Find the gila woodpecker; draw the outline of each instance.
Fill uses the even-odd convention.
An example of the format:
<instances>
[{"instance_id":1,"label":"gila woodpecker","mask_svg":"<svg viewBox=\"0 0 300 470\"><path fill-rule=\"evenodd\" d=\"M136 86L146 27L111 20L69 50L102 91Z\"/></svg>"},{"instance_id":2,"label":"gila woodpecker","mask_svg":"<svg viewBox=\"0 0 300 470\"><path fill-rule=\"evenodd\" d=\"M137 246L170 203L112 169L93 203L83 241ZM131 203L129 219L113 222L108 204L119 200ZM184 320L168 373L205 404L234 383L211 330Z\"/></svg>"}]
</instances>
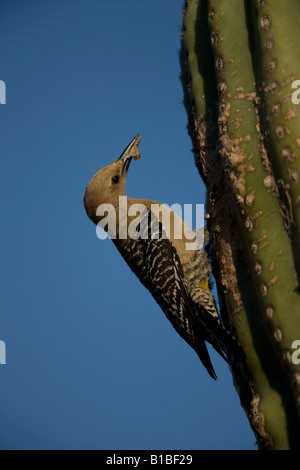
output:
<instances>
[{"instance_id":1,"label":"gila woodpecker","mask_svg":"<svg viewBox=\"0 0 300 470\"><path fill-rule=\"evenodd\" d=\"M96 173L87 186L84 198L84 203L87 214L92 221L106 230L126 262L142 283L150 292L180 336L195 350L211 377L217 379L207 350L206 342L210 343L221 356L229 362L235 357L240 358L240 347L228 331L224 328L219 319L214 299L210 291L210 267L206 252L201 249L187 249L189 239L183 229L183 237L174 237L175 227L178 222L185 229L185 223L170 209L151 200L126 198L126 211L121 211L120 196L125 196L125 186L127 174L132 158L136 160L140 158L138 147L141 138L138 134L125 149L119 159ZM133 208L142 208L136 225L138 236L130 236L128 227L136 220L136 211L129 211ZM109 229L108 211L98 209L109 205L115 209L113 230ZM170 223L165 227L164 214L167 210Z\"/></svg>"}]
</instances>

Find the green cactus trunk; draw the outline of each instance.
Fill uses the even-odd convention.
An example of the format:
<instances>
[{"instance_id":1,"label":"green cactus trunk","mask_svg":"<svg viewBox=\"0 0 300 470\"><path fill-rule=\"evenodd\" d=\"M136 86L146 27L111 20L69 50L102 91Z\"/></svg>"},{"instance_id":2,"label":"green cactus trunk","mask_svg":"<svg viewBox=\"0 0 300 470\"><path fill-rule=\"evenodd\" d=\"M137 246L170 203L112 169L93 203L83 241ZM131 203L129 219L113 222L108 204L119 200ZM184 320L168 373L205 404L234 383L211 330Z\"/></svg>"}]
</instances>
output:
<instances>
[{"instance_id":1,"label":"green cactus trunk","mask_svg":"<svg viewBox=\"0 0 300 470\"><path fill-rule=\"evenodd\" d=\"M181 53L182 77L189 132L192 139L197 166L207 186L211 233L214 238L211 259L219 295L221 314L224 322L237 337L246 354L251 378L233 370L234 381L260 449L299 449L300 437L300 369L294 347L300 336L300 106L297 102L297 81L300 77L300 54L298 35L300 31L300 2L296 0L187 0L184 15L183 39Z\"/></svg>"}]
</instances>

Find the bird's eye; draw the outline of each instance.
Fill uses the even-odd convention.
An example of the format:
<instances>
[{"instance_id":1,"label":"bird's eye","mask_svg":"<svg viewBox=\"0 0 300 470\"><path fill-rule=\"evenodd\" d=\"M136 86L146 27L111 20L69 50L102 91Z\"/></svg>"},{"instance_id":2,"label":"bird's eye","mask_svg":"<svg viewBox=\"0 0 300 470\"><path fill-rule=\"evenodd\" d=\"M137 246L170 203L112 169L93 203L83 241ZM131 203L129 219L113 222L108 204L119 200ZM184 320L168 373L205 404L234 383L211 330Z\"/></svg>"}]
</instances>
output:
<instances>
[{"instance_id":1,"label":"bird's eye","mask_svg":"<svg viewBox=\"0 0 300 470\"><path fill-rule=\"evenodd\" d=\"M112 179L112 184L118 184L120 179L119 175L115 175Z\"/></svg>"}]
</instances>

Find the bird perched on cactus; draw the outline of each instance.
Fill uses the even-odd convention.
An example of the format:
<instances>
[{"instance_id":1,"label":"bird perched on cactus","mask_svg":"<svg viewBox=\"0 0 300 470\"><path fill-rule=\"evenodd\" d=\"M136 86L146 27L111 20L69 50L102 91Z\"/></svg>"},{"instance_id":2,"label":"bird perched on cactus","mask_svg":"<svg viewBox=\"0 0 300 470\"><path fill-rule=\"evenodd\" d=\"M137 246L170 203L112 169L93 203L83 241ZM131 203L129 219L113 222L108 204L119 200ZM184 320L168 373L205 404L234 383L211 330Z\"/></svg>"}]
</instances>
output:
<instances>
[{"instance_id":1,"label":"bird perched on cactus","mask_svg":"<svg viewBox=\"0 0 300 470\"><path fill-rule=\"evenodd\" d=\"M125 186L128 170L132 159L140 159L138 147L141 138L138 134L124 150L119 159L97 172L87 186L84 198L84 203L87 214L92 221L106 230L126 262L142 283L150 292L180 336L195 350L211 377L215 379L216 375L207 350L206 342L210 343L223 358L229 361L234 357L241 357L241 350L229 332L224 328L219 319L214 299L210 291L210 267L206 252L199 248L189 249L191 231L187 229L183 220L167 207L152 200L125 197ZM175 237L175 231L183 227L181 238ZM139 211L139 218L135 217ZM132 230L133 225L136 230Z\"/></svg>"}]
</instances>

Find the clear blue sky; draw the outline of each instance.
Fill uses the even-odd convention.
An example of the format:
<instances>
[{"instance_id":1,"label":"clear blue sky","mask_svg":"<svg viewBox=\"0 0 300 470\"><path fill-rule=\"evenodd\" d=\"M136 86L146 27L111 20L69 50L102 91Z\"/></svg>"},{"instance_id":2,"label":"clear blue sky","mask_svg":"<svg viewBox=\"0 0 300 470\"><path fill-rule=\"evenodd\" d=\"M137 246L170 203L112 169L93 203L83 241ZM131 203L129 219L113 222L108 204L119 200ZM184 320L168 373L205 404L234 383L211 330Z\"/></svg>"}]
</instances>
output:
<instances>
[{"instance_id":1,"label":"clear blue sky","mask_svg":"<svg viewBox=\"0 0 300 470\"><path fill-rule=\"evenodd\" d=\"M209 377L196 355L175 332L150 295L130 271L110 240L100 241L93 225L86 216L82 201L86 184L97 170L115 160L137 132L144 136L140 145L142 159L131 165L126 192L131 196L146 197L168 203L205 203L205 190L194 165L179 77L179 50L183 0L26 0L0 1L0 79L6 82L8 104L0 106L1 133L0 184L1 221L0 268L0 340L6 341L8 365L0 367L0 449L255 449L255 440L241 407L226 364L212 351L212 358L219 379L216 383Z\"/></svg>"}]
</instances>

